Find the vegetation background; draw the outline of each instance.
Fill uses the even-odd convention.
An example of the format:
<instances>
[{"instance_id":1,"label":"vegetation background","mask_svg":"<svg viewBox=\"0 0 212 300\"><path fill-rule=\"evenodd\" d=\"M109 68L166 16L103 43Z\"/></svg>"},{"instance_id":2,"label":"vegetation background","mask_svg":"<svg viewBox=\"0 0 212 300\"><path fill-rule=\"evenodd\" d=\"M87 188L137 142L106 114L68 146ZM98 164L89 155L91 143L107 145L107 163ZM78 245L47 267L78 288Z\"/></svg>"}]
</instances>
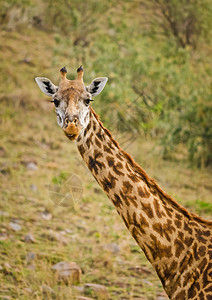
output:
<instances>
[{"instance_id":1,"label":"vegetation background","mask_svg":"<svg viewBox=\"0 0 212 300\"><path fill-rule=\"evenodd\" d=\"M0 299L81 299L85 296L95 299L166 299L160 282L133 239L129 235L113 207L85 168L73 144L66 140L57 125L53 107L48 98L40 92L34 81L35 76L46 76L57 85L59 78L59 69L66 65L69 79L75 78L78 65L84 65L86 83L99 76L108 76L109 80L103 92L95 100L93 107L124 149L129 152L164 189L186 207L207 218L212 214L211 192L212 136L212 11L211 0L115 0L86 0L82 1L72 0L0 0L0 69L1 73L0 92L0 187L1 191L0 214L1 223L0 234ZM68 174L76 180L77 189L68 203L59 206L49 195L49 188L52 184L65 182ZM82 268L82 277L76 288L71 278L64 283L51 268L56 263L61 261L74 261ZM108 291L92 290L86 283L96 283L104 285Z\"/></svg>"}]
</instances>

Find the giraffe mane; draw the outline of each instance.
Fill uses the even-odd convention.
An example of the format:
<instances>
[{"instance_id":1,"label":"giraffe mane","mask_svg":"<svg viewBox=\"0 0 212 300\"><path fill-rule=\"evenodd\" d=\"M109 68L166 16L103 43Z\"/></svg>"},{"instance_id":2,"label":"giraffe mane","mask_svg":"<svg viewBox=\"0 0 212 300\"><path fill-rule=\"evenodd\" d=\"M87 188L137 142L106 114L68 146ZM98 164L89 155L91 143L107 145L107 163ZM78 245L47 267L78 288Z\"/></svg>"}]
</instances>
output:
<instances>
[{"instance_id":1,"label":"giraffe mane","mask_svg":"<svg viewBox=\"0 0 212 300\"><path fill-rule=\"evenodd\" d=\"M212 221L206 220L189 211L182 206L169 195L160 188L160 187L155 180L150 178L143 168L138 165L131 156L120 147L118 143L112 136L111 132L106 128L104 126L99 117L95 112L91 106L90 108L91 112L94 116L98 122L101 127L110 139L112 143L116 146L125 157L135 171L137 173L141 176L151 190L155 190L157 191L160 198L162 198L161 197L166 199L168 203L180 212L186 217L191 220L194 220L204 225L208 226L212 228Z\"/></svg>"}]
</instances>

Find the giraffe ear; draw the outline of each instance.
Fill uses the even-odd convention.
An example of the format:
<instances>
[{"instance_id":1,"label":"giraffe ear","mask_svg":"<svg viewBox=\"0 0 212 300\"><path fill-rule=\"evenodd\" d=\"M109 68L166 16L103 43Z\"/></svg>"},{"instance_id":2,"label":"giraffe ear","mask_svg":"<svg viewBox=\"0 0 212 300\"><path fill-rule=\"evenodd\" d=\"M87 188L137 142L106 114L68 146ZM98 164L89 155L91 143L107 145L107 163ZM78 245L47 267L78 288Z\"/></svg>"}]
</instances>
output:
<instances>
[{"instance_id":1,"label":"giraffe ear","mask_svg":"<svg viewBox=\"0 0 212 300\"><path fill-rule=\"evenodd\" d=\"M86 89L90 94L91 92L92 97L96 96L101 93L101 92L105 86L108 80L108 78L106 77L100 77L95 79L94 79L90 85L86 87Z\"/></svg>"},{"instance_id":2,"label":"giraffe ear","mask_svg":"<svg viewBox=\"0 0 212 300\"><path fill-rule=\"evenodd\" d=\"M42 92L46 94L46 95L51 97L58 89L58 87L53 84L48 78L42 77L36 77L35 80L37 83Z\"/></svg>"}]
</instances>

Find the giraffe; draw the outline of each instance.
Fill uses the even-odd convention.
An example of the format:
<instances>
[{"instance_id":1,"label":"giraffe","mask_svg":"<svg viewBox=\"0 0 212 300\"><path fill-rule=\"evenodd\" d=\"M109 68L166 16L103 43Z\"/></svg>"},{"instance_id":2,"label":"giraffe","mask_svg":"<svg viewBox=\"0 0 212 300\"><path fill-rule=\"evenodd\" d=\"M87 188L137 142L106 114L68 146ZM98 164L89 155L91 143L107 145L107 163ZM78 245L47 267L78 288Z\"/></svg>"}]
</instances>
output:
<instances>
[{"instance_id":1,"label":"giraffe","mask_svg":"<svg viewBox=\"0 0 212 300\"><path fill-rule=\"evenodd\" d=\"M130 155L125 152L113 138L109 130L105 128L90 104L92 97L97 96L103 89L108 79L105 77L95 78L89 86L85 86L83 80L83 67L78 67L76 80L70 80L66 78L67 71L65 67L60 70L61 78L58 88L49 79L42 77L36 77L35 79L39 87L46 95L51 96L54 103L57 116L57 121L69 140L74 140L81 155L95 179L113 203L118 213L122 218L129 231L156 271L161 281L165 291L170 299L179 300L191 299L195 300L212 299L212 222L203 219L190 212L180 205L159 187L155 180L151 179L146 173L133 159Z\"/></svg>"}]
</instances>

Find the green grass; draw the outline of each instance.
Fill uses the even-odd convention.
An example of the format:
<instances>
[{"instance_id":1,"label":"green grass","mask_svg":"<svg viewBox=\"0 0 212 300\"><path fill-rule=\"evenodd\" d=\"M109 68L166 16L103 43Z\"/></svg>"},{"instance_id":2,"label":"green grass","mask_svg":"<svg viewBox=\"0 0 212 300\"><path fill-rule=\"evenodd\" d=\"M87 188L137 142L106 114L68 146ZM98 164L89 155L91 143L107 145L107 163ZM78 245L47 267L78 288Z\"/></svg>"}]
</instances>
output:
<instances>
[{"instance_id":1,"label":"green grass","mask_svg":"<svg viewBox=\"0 0 212 300\"><path fill-rule=\"evenodd\" d=\"M78 294L83 295L70 285L66 285L58 282L57 277L51 268L53 264L62 261L75 261L83 270L80 287L87 283L96 283L105 285L108 289L109 299L157 299L165 296L160 282L153 269L128 232L114 208L99 187L85 166L73 143L67 140L56 123L56 118L52 106L39 91L33 80L34 76L47 76L57 81L59 76L58 69L64 65L72 65L76 68L74 60L70 61L60 53L53 56L49 49L57 46L53 35L49 35L47 40L45 33L34 31L29 34L26 30L25 35L1 32L1 44L4 49L10 49L5 53L1 67L3 78L0 87L1 96L0 129L1 146L0 151L0 185L1 195L0 208L5 214L0 217L1 226L0 233L0 300L6 296L10 299L77 299ZM144 167L151 177L155 177L163 189L185 206L208 219L212 211L210 194L211 184L209 171L186 168L186 163L177 161L162 161L161 147L157 145L157 141L149 140L142 138L134 141L126 150ZM66 177L67 172L76 175L83 189L82 197L70 205L58 206L56 202L49 197L49 185L57 183L54 178L59 178L62 182ZM121 250L115 254L108 252L103 245L116 243ZM8 224L13 221L18 222L22 227L20 231L14 232ZM29 233L33 234L36 243L25 243L22 238ZM33 171L27 168L28 162L34 162L39 169ZM46 220L41 217L43 212L49 212L52 216L51 220ZM27 261L27 256L32 251L37 257L32 261ZM24 56L29 54L32 64L23 63ZM47 285L53 289L54 294L43 290L43 285ZM54 238L56 232L65 238L65 242ZM140 273L135 267L141 267ZM94 104L96 108L98 114L98 105ZM99 298L95 295L91 295L95 299Z\"/></svg>"}]
</instances>

